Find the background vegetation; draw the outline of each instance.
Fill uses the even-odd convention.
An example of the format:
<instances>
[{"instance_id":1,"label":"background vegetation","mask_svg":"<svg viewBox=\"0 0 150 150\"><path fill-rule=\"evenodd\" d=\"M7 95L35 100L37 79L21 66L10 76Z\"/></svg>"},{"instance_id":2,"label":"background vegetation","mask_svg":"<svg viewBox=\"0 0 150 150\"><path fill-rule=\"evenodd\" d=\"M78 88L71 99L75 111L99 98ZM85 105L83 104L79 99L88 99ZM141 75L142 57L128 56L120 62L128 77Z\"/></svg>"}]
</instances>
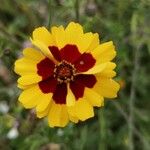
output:
<instances>
[{"instance_id":1,"label":"background vegetation","mask_svg":"<svg viewBox=\"0 0 150 150\"><path fill-rule=\"evenodd\" d=\"M150 150L150 145L150 76L149 72L150 41L150 0L48 0L0 0L0 150L58 150L62 149L67 150L129 150ZM85 31L91 31L100 33L101 42L113 40L117 49L117 57L115 60L118 65L117 69L118 75L116 79L121 85L121 89L117 100L105 100L105 107L95 110L96 116L88 121L77 124L70 124L64 128L49 128L47 124L46 120L40 120L36 119L33 110L26 110L18 103L17 99L20 92L16 85L17 75L13 72L14 62L21 54L23 48L30 45L29 38L35 27L41 26L58 25L65 25L72 20L80 22L84 27Z\"/></svg>"}]
</instances>

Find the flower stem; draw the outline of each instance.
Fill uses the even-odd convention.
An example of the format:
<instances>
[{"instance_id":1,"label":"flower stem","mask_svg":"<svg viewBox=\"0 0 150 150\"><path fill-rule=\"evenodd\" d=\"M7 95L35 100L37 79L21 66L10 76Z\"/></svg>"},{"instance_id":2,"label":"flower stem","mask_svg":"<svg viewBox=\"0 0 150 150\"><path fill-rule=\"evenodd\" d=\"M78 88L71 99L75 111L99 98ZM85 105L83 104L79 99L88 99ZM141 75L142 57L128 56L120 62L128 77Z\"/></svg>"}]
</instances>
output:
<instances>
[{"instance_id":1,"label":"flower stem","mask_svg":"<svg viewBox=\"0 0 150 150\"><path fill-rule=\"evenodd\" d=\"M141 32L136 32L142 29L140 27L139 29L138 20L138 14L135 12L132 17L131 22L131 35L133 50L134 57L133 68L131 79L130 98L129 96L129 119L128 123L129 133L129 150L133 150L135 149L134 142L134 134L133 130L135 125L134 120L135 103L136 95L136 86L138 86L137 84L137 80L140 67L140 55L141 47L143 46L143 42L141 40L141 35L139 33Z\"/></svg>"},{"instance_id":2,"label":"flower stem","mask_svg":"<svg viewBox=\"0 0 150 150\"><path fill-rule=\"evenodd\" d=\"M78 23L80 19L79 16L80 18L79 13L79 0L76 0L75 3L75 10L76 20Z\"/></svg>"},{"instance_id":3,"label":"flower stem","mask_svg":"<svg viewBox=\"0 0 150 150\"><path fill-rule=\"evenodd\" d=\"M48 0L49 9L48 22L48 28L50 28L52 23L52 0Z\"/></svg>"},{"instance_id":4,"label":"flower stem","mask_svg":"<svg viewBox=\"0 0 150 150\"><path fill-rule=\"evenodd\" d=\"M129 147L130 145L129 149L131 150L134 150L134 143L133 136L134 120L134 103L136 95L135 94L136 91L135 90L137 78L137 76L139 68L139 63L140 51L140 47L137 47L135 50L134 66L133 72L132 75L131 88L130 92L129 107L130 114L129 119L129 140L130 142Z\"/></svg>"},{"instance_id":5,"label":"flower stem","mask_svg":"<svg viewBox=\"0 0 150 150\"><path fill-rule=\"evenodd\" d=\"M103 109L100 109L99 114L98 113L99 118L100 132L100 139L99 146L99 150L106 150L107 149L106 144L106 123L104 111Z\"/></svg>"}]
</instances>

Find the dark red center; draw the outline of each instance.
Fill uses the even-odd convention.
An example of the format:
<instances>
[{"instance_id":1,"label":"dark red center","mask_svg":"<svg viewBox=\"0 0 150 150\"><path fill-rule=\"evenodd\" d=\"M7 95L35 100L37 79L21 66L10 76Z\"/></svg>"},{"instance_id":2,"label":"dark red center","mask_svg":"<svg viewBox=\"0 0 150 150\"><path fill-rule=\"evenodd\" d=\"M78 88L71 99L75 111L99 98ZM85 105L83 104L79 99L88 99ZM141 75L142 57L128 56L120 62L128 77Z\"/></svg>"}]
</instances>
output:
<instances>
[{"instance_id":1,"label":"dark red center","mask_svg":"<svg viewBox=\"0 0 150 150\"><path fill-rule=\"evenodd\" d=\"M96 82L96 78L94 75L90 75L82 74L82 72L86 72L94 66L96 61L90 53L86 53L81 54L76 45L72 45L68 44L61 49L57 49L59 48L54 46L49 46L50 51L55 59L60 63L56 64L53 61L46 57L46 58L40 61L37 65L37 74L41 76L43 80L42 81L38 83L40 88L43 93L53 93L53 95L52 99L58 104L66 104L67 90L67 86L69 81L69 87L77 100L83 97L85 88L93 88Z\"/></svg>"},{"instance_id":2,"label":"dark red center","mask_svg":"<svg viewBox=\"0 0 150 150\"><path fill-rule=\"evenodd\" d=\"M67 63L69 62L63 60L62 62L55 66L54 73L54 78L56 78L59 84L60 83L64 83L62 82L66 83L74 80L75 73L75 69L73 65L71 63Z\"/></svg>"}]
</instances>

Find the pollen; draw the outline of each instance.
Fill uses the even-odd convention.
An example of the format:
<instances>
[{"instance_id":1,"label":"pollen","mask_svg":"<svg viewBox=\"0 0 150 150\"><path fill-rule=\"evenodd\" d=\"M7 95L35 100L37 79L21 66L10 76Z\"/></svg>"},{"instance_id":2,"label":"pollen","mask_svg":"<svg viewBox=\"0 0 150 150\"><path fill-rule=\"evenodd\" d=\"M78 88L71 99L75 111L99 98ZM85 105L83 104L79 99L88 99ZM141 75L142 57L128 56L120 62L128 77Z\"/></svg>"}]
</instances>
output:
<instances>
[{"instance_id":1,"label":"pollen","mask_svg":"<svg viewBox=\"0 0 150 150\"><path fill-rule=\"evenodd\" d=\"M74 75L75 77L76 70L74 66L73 64L72 66L72 64L68 62L63 60L63 61L59 63L59 64L55 66L54 71L54 78L56 78L59 84L60 83L67 83L74 80Z\"/></svg>"}]
</instances>

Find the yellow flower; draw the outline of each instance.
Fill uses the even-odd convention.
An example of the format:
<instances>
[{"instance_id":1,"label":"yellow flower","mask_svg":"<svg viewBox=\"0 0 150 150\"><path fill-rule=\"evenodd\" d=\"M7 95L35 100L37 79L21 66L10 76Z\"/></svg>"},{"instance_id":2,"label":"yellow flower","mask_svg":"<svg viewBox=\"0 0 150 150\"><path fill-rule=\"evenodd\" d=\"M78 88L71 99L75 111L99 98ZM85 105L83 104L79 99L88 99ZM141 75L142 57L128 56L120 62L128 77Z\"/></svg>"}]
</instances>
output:
<instances>
[{"instance_id":1,"label":"yellow flower","mask_svg":"<svg viewBox=\"0 0 150 150\"><path fill-rule=\"evenodd\" d=\"M119 84L112 79L116 74L114 70L116 64L110 61L115 57L116 53L115 48L112 41L100 44L98 34L89 32L85 34L81 25L77 23L71 22L64 30L63 26L56 27L52 27L50 32L44 27L40 27L34 30L31 41L38 49L32 48L27 48L23 50L24 57L20 59L15 62L15 72L21 76L18 80L18 87L24 90L20 95L19 100L25 108L35 108L37 116L40 118L48 116L49 127L63 127L67 125L69 121L76 123L80 120L83 121L89 118L94 116L93 106L100 107L104 105L104 97L108 98L112 98L116 97L119 89Z\"/></svg>"}]
</instances>

